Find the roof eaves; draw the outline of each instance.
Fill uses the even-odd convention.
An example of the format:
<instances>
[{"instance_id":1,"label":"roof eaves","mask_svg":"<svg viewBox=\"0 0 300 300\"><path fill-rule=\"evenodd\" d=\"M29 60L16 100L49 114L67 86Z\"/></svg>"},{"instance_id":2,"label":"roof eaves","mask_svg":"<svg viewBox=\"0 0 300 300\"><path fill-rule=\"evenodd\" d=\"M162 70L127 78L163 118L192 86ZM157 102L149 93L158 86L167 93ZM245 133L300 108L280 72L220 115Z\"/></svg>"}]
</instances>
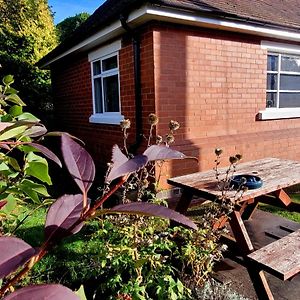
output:
<instances>
[{"instance_id":1,"label":"roof eaves","mask_svg":"<svg viewBox=\"0 0 300 300\"><path fill-rule=\"evenodd\" d=\"M234 31L246 32L263 36L267 36L300 41L300 30L299 26L293 26L281 25L276 23L263 21L255 18L244 17L240 15L232 14L207 6L201 6L197 5L197 9L189 3L189 6L180 1L175 1L178 4L174 5L174 1L161 0L140 1L126 0L132 4L138 2L148 3L142 6L131 6L134 8L128 15L128 22L131 27L137 26L150 20L156 20L169 21L175 23L183 22L183 18L177 17L182 15L185 19L183 23L187 24ZM82 39L77 43L68 47L68 43L59 46L47 55L39 62L39 66L45 67L65 56L77 51L87 50L95 46L118 36L125 32L119 20L119 14L109 19L109 22L103 23L100 30L95 30L84 39ZM92 15L97 15L102 6ZM112 2L117 0L110 0L106 2Z\"/></svg>"}]
</instances>

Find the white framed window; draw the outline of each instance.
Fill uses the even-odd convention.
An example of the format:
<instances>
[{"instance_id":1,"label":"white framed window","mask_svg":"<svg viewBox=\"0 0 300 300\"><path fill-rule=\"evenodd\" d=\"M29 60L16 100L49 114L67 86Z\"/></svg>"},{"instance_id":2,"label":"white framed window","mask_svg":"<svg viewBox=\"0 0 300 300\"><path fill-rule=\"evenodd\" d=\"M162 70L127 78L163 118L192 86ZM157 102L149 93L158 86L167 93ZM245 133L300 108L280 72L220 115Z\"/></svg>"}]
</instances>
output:
<instances>
[{"instance_id":1,"label":"white framed window","mask_svg":"<svg viewBox=\"0 0 300 300\"><path fill-rule=\"evenodd\" d=\"M120 91L119 68L119 55L118 51L120 48L120 41L116 42L92 52L89 55L89 60L91 64L92 94L93 92L93 113L88 120L93 123L115 124L119 124L124 117L121 114Z\"/></svg>"},{"instance_id":2,"label":"white framed window","mask_svg":"<svg viewBox=\"0 0 300 300\"><path fill-rule=\"evenodd\" d=\"M269 52L267 60L267 82L266 105L267 108L300 108L300 55L293 55L287 54L275 53Z\"/></svg>"},{"instance_id":3,"label":"white framed window","mask_svg":"<svg viewBox=\"0 0 300 300\"><path fill-rule=\"evenodd\" d=\"M268 53L267 56L267 75L266 98L266 109L259 111L258 119L263 120L294 118L300 118L300 46L291 44L287 44L268 41L262 41L261 44L262 49L266 49Z\"/></svg>"}]
</instances>

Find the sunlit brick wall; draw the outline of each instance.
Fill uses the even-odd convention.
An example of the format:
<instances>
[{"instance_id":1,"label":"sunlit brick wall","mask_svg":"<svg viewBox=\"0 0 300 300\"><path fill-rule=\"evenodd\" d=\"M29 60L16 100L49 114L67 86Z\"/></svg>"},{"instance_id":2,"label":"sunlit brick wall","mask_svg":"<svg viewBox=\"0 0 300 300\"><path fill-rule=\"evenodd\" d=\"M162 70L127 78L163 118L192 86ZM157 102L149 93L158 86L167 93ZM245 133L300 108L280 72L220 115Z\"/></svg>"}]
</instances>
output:
<instances>
[{"instance_id":1,"label":"sunlit brick wall","mask_svg":"<svg viewBox=\"0 0 300 300\"><path fill-rule=\"evenodd\" d=\"M300 119L295 119L260 121L256 120L256 114L265 107L267 52L261 48L259 39L249 35L228 33L206 29L192 29L188 27L165 25L156 26L154 37L155 88L157 111L161 121L159 128L159 133L166 131L169 119L177 119L181 124L181 128L178 132L174 147L188 154L199 158L199 166L192 161L185 161L173 163L164 171L165 175L170 176L179 175L199 170L212 169L214 162L214 147L221 147L225 150L224 157L238 153L242 153L245 161L266 157L279 157L300 160Z\"/></svg>"}]
</instances>

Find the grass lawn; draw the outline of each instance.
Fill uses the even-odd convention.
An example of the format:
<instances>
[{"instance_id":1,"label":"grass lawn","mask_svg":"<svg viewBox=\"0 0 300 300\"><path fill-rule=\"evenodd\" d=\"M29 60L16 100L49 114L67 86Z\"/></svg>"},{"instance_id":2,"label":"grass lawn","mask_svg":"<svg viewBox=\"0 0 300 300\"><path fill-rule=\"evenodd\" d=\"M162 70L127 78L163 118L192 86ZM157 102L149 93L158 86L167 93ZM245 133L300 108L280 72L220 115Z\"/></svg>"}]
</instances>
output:
<instances>
[{"instance_id":1,"label":"grass lawn","mask_svg":"<svg viewBox=\"0 0 300 300\"><path fill-rule=\"evenodd\" d=\"M300 223L300 213L294 212L290 212L286 210L279 208L278 207L265 204L260 204L259 207L262 210L267 211L291 220L296 222ZM295 194L290 194L291 199L295 202L296 202L300 203L300 193L293 193Z\"/></svg>"}]
</instances>

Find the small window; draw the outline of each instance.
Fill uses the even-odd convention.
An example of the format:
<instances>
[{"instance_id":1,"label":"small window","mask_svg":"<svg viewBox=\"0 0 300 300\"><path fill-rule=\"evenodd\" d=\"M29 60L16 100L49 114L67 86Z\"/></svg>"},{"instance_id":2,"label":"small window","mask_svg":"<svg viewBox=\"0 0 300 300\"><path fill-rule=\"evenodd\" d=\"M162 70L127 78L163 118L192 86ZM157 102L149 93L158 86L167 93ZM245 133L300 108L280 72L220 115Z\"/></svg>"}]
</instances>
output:
<instances>
[{"instance_id":1,"label":"small window","mask_svg":"<svg viewBox=\"0 0 300 300\"><path fill-rule=\"evenodd\" d=\"M94 110L94 114L102 114L115 112L120 112L119 82L118 56L116 53L109 56L92 62L93 76L93 88Z\"/></svg>"},{"instance_id":2,"label":"small window","mask_svg":"<svg viewBox=\"0 0 300 300\"><path fill-rule=\"evenodd\" d=\"M269 53L267 63L267 87L266 104L267 108L295 108L300 107L300 56L276 53Z\"/></svg>"}]
</instances>

